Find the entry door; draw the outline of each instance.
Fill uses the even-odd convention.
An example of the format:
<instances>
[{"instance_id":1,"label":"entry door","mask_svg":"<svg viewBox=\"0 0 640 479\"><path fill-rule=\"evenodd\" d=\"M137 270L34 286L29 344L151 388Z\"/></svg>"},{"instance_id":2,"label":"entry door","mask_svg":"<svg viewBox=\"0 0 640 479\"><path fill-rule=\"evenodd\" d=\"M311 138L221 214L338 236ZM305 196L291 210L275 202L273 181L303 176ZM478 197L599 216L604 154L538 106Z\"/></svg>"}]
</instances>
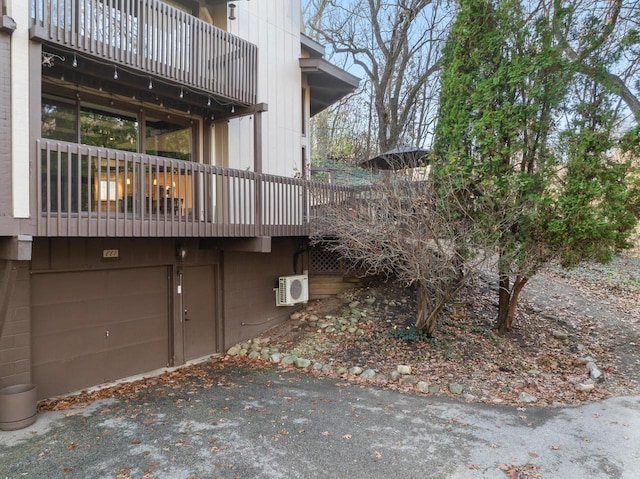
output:
<instances>
[{"instance_id":1,"label":"entry door","mask_svg":"<svg viewBox=\"0 0 640 479\"><path fill-rule=\"evenodd\" d=\"M217 352L216 337L217 320L216 315L216 265L211 265L185 266L183 273L183 290L185 354L185 359L189 360L212 354Z\"/></svg>"}]
</instances>

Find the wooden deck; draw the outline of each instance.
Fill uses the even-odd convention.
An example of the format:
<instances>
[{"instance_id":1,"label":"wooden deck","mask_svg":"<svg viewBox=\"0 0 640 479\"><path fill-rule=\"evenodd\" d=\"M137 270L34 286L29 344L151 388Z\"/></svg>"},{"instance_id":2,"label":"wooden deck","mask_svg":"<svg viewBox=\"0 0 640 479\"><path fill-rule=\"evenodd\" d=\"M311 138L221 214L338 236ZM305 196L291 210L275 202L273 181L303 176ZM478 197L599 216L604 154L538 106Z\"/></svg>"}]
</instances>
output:
<instances>
[{"instance_id":1,"label":"wooden deck","mask_svg":"<svg viewBox=\"0 0 640 479\"><path fill-rule=\"evenodd\" d=\"M249 106L257 102L257 46L158 0L32 0L31 13L32 20L31 37L45 43L51 44L118 67L122 67L139 74L163 79L240 105Z\"/></svg>"},{"instance_id":2,"label":"wooden deck","mask_svg":"<svg viewBox=\"0 0 640 479\"><path fill-rule=\"evenodd\" d=\"M49 237L105 237L247 237L270 236L307 236L310 231L310 223L328 206L351 202L361 193L359 189L219 167L193 162L51 140L39 139L36 146L37 156L36 162L38 235Z\"/></svg>"}]
</instances>

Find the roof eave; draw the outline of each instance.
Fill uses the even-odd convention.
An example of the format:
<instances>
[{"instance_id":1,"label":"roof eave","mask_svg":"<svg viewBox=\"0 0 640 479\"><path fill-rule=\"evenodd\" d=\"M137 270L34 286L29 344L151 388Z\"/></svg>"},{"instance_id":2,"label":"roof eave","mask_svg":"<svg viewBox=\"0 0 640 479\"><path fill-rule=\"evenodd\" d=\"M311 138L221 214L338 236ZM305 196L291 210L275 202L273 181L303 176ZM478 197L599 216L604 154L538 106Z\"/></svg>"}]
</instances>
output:
<instances>
[{"instance_id":1,"label":"roof eave","mask_svg":"<svg viewBox=\"0 0 640 479\"><path fill-rule=\"evenodd\" d=\"M312 117L356 90L360 82L359 78L336 66L321 58L300 58L299 61L302 73L306 75L310 89L311 104L310 113Z\"/></svg>"}]
</instances>

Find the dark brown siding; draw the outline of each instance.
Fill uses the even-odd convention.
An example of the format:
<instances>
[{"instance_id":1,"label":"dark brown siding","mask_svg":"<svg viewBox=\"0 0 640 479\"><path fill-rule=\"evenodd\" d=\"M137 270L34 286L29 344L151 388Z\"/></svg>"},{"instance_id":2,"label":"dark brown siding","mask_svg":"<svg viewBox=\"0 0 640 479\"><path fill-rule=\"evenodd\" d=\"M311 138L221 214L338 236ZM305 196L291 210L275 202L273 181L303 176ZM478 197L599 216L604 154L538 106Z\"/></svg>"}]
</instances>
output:
<instances>
[{"instance_id":1,"label":"dark brown siding","mask_svg":"<svg viewBox=\"0 0 640 479\"><path fill-rule=\"evenodd\" d=\"M168 363L180 365L186 358L215 353L239 341L263 334L271 327L285 319L296 308L275 306L275 289L279 276L299 273L308 268L306 254L299 254L298 268L294 271L294 258L305 242L302 238L272 238L272 253L222 252L213 243L201 250L197 240L176 239L70 238L35 238L30 272L25 263L13 262L17 267L17 279L0 341L0 385L29 382L32 378L38 384L40 397L47 397L135 373L142 373ZM204 319L196 327L203 327L207 334L206 343L192 343L188 326L184 337L183 301L194 321L199 313ZM176 246L183 241L188 247L187 260L182 264L176 259ZM118 250L118 261L103 259L103 250ZM185 276L183 293L193 295L182 298L178 290L182 271ZM114 346L104 344L119 337L123 339ZM59 355L69 350L76 351L69 358ZM214 295L199 301L194 295ZM137 354L148 348L152 354ZM72 366L80 369L70 373Z\"/></svg>"},{"instance_id":2,"label":"dark brown siding","mask_svg":"<svg viewBox=\"0 0 640 479\"><path fill-rule=\"evenodd\" d=\"M24 262L7 262L0 259L0 272L7 266L13 270L10 281L14 281L10 298L8 302L4 324L0 333L0 387L31 382L30 372L31 368L30 357L30 312L29 305L30 287L28 263ZM2 325L2 318L0 318L0 325ZM1 285L5 287L11 285Z\"/></svg>"},{"instance_id":3,"label":"dark brown siding","mask_svg":"<svg viewBox=\"0 0 640 479\"><path fill-rule=\"evenodd\" d=\"M240 341L259 335L288 317L295 307L276 307L274 289L277 285L279 276L294 274L293 267L294 256L303 243L301 239L287 238L272 238L272 252L268 254L260 253L224 252L224 306L225 328L225 349ZM296 274L301 274L306 265L302 260L305 255L301 255Z\"/></svg>"},{"instance_id":4,"label":"dark brown siding","mask_svg":"<svg viewBox=\"0 0 640 479\"><path fill-rule=\"evenodd\" d=\"M11 133L10 129L11 107L10 97L11 93L10 34L0 31L0 233L2 233L2 217L11 216L11 207L12 203L11 196Z\"/></svg>"}]
</instances>

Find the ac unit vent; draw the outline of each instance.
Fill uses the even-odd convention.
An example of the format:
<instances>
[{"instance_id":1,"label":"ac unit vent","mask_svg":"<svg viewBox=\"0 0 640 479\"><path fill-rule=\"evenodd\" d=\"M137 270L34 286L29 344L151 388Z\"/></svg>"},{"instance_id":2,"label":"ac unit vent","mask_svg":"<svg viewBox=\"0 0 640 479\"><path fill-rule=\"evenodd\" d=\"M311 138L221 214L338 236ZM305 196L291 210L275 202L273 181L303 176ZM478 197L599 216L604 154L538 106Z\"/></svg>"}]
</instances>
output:
<instances>
[{"instance_id":1,"label":"ac unit vent","mask_svg":"<svg viewBox=\"0 0 640 479\"><path fill-rule=\"evenodd\" d=\"M309 297L308 290L308 275L293 275L291 276L283 276L279 278L279 286L276 292L276 306L291 306L298 303L307 302Z\"/></svg>"}]
</instances>

